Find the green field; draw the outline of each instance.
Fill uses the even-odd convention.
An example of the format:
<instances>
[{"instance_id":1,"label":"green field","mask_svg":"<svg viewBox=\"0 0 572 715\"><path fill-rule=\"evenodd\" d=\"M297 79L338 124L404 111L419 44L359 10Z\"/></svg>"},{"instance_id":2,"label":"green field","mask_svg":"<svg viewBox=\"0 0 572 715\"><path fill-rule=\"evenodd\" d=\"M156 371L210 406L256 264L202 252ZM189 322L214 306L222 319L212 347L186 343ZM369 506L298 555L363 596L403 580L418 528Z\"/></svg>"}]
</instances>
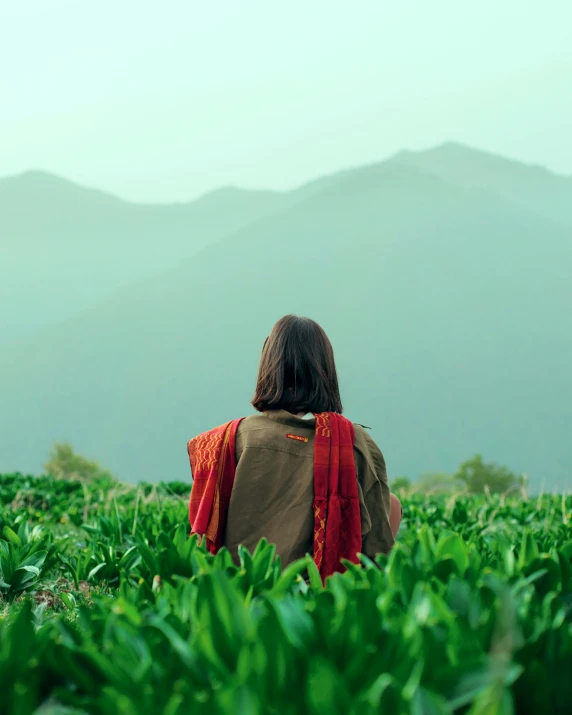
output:
<instances>
[{"instance_id":1,"label":"green field","mask_svg":"<svg viewBox=\"0 0 572 715\"><path fill-rule=\"evenodd\" d=\"M224 550L213 558L188 537L187 507L188 485L177 483L130 487L107 481L84 483L6 474L0 481L0 713L4 715L93 713L111 715L206 713L272 714L331 713L442 714L570 713L572 700L572 496L515 496L413 495L403 498L404 518L398 541L389 558L382 556L334 577L323 588L310 558L282 570L271 546L262 542L253 556L244 551L237 567Z\"/></svg>"}]
</instances>

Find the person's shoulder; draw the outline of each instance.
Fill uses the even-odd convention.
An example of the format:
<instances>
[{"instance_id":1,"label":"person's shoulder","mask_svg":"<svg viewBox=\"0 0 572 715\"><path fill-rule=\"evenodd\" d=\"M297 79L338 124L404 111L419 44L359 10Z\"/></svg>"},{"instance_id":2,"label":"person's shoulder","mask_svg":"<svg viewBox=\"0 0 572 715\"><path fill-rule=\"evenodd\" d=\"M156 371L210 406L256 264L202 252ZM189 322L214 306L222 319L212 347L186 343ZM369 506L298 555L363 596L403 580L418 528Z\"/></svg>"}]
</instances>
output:
<instances>
[{"instance_id":1,"label":"person's shoulder","mask_svg":"<svg viewBox=\"0 0 572 715\"><path fill-rule=\"evenodd\" d=\"M189 445L194 442L198 442L221 435L224 435L225 431L232 427L235 422L239 423L237 424L238 429L245 418L240 418L236 420L232 420L202 432L189 439L186 443Z\"/></svg>"},{"instance_id":2,"label":"person's shoulder","mask_svg":"<svg viewBox=\"0 0 572 715\"><path fill-rule=\"evenodd\" d=\"M365 454L369 454L376 460L383 460L383 455L379 446L370 433L370 428L358 423L353 423L355 436L354 445L357 449Z\"/></svg>"},{"instance_id":3,"label":"person's shoulder","mask_svg":"<svg viewBox=\"0 0 572 715\"><path fill-rule=\"evenodd\" d=\"M269 420L261 413L254 414L249 415L241 419L238 429L240 433L241 432L260 429L268 426Z\"/></svg>"},{"instance_id":4,"label":"person's shoulder","mask_svg":"<svg viewBox=\"0 0 572 715\"><path fill-rule=\"evenodd\" d=\"M371 428L367 426L357 422L352 422L353 428L354 428L355 440L357 442L364 443L375 442L371 436L370 432Z\"/></svg>"},{"instance_id":5,"label":"person's shoulder","mask_svg":"<svg viewBox=\"0 0 572 715\"><path fill-rule=\"evenodd\" d=\"M358 468L358 479L363 482L362 486L366 491L376 482L387 482L387 475L385 459L380 448L367 429L362 425L358 423L354 423L354 431L355 435L354 444L354 451L356 458L356 465Z\"/></svg>"},{"instance_id":6,"label":"person's shoulder","mask_svg":"<svg viewBox=\"0 0 572 715\"><path fill-rule=\"evenodd\" d=\"M272 430L273 424L263 413L257 413L243 418L238 427L237 438L241 444L245 442L250 443L265 434Z\"/></svg>"}]
</instances>

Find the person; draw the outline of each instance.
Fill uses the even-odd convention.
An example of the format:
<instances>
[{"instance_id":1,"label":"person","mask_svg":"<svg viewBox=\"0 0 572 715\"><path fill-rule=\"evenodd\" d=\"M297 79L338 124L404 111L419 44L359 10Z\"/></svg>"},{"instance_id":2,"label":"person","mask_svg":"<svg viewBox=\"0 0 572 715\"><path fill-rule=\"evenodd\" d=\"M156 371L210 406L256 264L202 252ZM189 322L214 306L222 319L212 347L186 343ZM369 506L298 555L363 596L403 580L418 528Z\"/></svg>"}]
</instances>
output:
<instances>
[{"instance_id":1,"label":"person","mask_svg":"<svg viewBox=\"0 0 572 715\"><path fill-rule=\"evenodd\" d=\"M187 445L193 479L189 511L192 532L206 538L208 548L213 554L226 545L236 562L241 543L252 552L262 537L275 545L284 566L308 554L312 554L323 578L343 569L342 558L357 563L360 552L371 558L391 550L401 519L401 506L398 499L390 493L384 457L365 427L351 422L343 416L333 349L325 331L313 320L288 314L277 322L263 346L255 392L251 403L258 414L229 422L190 440Z\"/></svg>"}]
</instances>

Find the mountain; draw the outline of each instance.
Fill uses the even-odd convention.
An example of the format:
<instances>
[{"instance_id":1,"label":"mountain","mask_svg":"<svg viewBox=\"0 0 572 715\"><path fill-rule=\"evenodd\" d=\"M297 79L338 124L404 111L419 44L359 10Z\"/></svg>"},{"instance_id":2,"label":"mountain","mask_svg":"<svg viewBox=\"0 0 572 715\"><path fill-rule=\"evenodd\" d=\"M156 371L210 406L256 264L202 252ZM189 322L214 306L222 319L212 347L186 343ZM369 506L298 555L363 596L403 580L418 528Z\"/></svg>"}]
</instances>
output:
<instances>
[{"instance_id":1,"label":"mountain","mask_svg":"<svg viewBox=\"0 0 572 715\"><path fill-rule=\"evenodd\" d=\"M452 142L430 150L418 152L402 151L390 160L394 163L413 166L461 186L482 188L504 198L527 210L533 210L552 220L572 226L572 177L556 175L542 167L529 165L471 148Z\"/></svg>"},{"instance_id":2,"label":"mountain","mask_svg":"<svg viewBox=\"0 0 572 715\"><path fill-rule=\"evenodd\" d=\"M65 439L127 480L189 478L185 441L198 432L249 412L260 350L273 322L288 311L310 316L320 321L334 342L346 415L368 426L385 453L390 475L415 475L425 471L449 471L476 452L527 474L536 487L570 488L572 456L572 337L566 310L572 303L572 232L568 226L489 187L475 186L395 159L314 182L281 207L209 245L169 270L123 288L105 301L37 335L5 347L0 353L0 470L39 470L52 441Z\"/></svg>"},{"instance_id":3,"label":"mountain","mask_svg":"<svg viewBox=\"0 0 572 715\"><path fill-rule=\"evenodd\" d=\"M19 176L0 180L0 344L19 338L65 318L105 298L116 289L133 281L166 269L227 234L277 209L284 199L280 194L225 188L185 204L161 205L142 205L126 202L103 192L85 188L61 178L42 172L29 172Z\"/></svg>"}]
</instances>

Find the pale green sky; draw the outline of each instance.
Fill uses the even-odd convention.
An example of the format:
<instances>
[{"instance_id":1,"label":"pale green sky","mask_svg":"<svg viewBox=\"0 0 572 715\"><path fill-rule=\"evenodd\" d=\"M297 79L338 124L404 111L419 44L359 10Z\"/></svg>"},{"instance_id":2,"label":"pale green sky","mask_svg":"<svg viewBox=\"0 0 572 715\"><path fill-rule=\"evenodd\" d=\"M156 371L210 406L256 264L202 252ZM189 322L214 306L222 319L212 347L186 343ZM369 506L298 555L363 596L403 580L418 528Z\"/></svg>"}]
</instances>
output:
<instances>
[{"instance_id":1,"label":"pale green sky","mask_svg":"<svg viewBox=\"0 0 572 715\"><path fill-rule=\"evenodd\" d=\"M137 200L184 200L225 184L281 189L337 169L381 159L401 148L423 148L452 139L572 174L572 0L399 0L290 0L286 2L239 0L97 0L0 0L0 176L38 167Z\"/></svg>"}]
</instances>

